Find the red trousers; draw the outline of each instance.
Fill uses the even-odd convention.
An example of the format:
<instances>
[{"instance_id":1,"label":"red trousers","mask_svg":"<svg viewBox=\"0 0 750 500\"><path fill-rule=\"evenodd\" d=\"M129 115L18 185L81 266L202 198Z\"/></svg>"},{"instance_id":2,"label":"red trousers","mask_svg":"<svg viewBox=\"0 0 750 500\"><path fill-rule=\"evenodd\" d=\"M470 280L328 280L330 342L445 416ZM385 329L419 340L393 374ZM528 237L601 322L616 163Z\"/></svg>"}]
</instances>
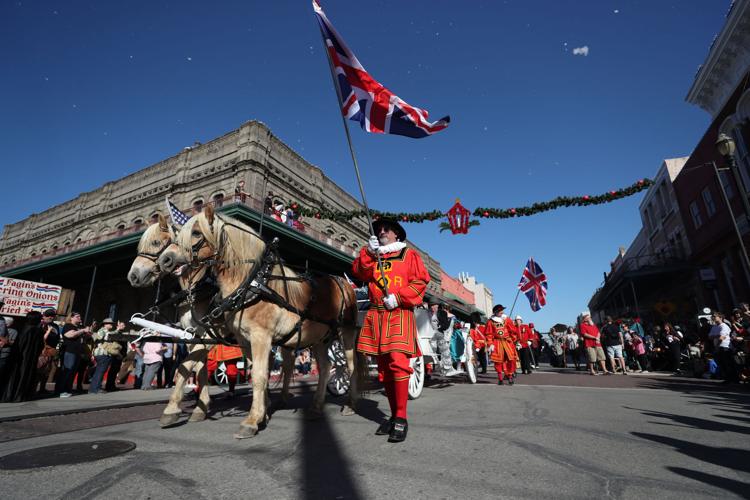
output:
<instances>
[{"instance_id":1,"label":"red trousers","mask_svg":"<svg viewBox=\"0 0 750 500\"><path fill-rule=\"evenodd\" d=\"M496 362L494 364L499 380L503 378L503 373L507 377L511 377L515 374L517 366L515 360L511 360L500 363Z\"/></svg>"},{"instance_id":2,"label":"red trousers","mask_svg":"<svg viewBox=\"0 0 750 500\"><path fill-rule=\"evenodd\" d=\"M388 398L392 417L406 419L407 415L408 390L409 378L413 371L408 357L405 353L397 352L392 352L377 356L378 372L378 377L385 389L386 395Z\"/></svg>"}]
</instances>

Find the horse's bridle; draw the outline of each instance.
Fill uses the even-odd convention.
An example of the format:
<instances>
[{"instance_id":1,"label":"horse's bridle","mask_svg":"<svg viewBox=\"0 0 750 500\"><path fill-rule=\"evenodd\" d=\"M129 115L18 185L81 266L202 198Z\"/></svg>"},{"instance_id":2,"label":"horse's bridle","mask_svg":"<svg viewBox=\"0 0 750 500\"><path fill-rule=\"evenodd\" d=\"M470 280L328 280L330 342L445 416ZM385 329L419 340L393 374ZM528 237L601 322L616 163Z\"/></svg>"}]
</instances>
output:
<instances>
[{"instance_id":1,"label":"horse's bridle","mask_svg":"<svg viewBox=\"0 0 750 500\"><path fill-rule=\"evenodd\" d=\"M138 257L142 257L156 263L156 262L164 251L172 244L171 238L170 240L164 243L157 252L138 252L137 255Z\"/></svg>"}]
</instances>

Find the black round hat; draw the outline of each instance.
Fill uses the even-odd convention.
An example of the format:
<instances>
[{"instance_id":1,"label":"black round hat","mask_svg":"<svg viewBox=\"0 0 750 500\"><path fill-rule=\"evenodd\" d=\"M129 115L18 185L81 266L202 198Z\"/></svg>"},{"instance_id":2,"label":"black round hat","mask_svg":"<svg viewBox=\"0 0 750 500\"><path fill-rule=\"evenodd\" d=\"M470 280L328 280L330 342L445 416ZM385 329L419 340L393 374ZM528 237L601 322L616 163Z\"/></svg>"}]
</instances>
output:
<instances>
[{"instance_id":1,"label":"black round hat","mask_svg":"<svg viewBox=\"0 0 750 500\"><path fill-rule=\"evenodd\" d=\"M404 228L394 219L386 218L381 218L373 221L373 229L376 237L380 231L380 230L383 225L387 225L391 226L396 234L399 241L405 242L406 238L406 232Z\"/></svg>"}]
</instances>

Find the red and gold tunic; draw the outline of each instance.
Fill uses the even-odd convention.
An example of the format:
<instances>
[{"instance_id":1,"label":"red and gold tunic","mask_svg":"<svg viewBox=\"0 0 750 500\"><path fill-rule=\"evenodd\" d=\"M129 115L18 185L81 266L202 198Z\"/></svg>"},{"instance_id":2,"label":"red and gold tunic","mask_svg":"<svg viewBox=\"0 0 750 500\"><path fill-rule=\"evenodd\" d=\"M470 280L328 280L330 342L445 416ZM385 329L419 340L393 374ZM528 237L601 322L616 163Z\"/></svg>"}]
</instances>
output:
<instances>
[{"instance_id":1,"label":"red and gold tunic","mask_svg":"<svg viewBox=\"0 0 750 500\"><path fill-rule=\"evenodd\" d=\"M508 318L502 324L491 320L487 322L484 332L487 340L488 345L495 346L490 356L491 361L495 363L503 363L509 361L518 361L518 354L515 345L517 338L515 327Z\"/></svg>"},{"instance_id":2,"label":"red and gold tunic","mask_svg":"<svg viewBox=\"0 0 750 500\"><path fill-rule=\"evenodd\" d=\"M422 304L427 284L431 280L420 256L415 250L405 247L400 250L382 255L383 268L385 276L382 276L376 258L371 256L364 247L353 264L353 276L368 283L369 298L371 305L364 320L357 344L357 350L365 354L378 355L393 352L402 352L411 358L420 355L416 325L413 311L414 307ZM383 306L384 292L381 286L384 280L387 284L388 292L396 296L398 307L389 311Z\"/></svg>"},{"instance_id":3,"label":"red and gold tunic","mask_svg":"<svg viewBox=\"0 0 750 500\"><path fill-rule=\"evenodd\" d=\"M486 344L486 338L483 332L484 328L482 325L478 325L477 328L471 329L469 332L469 334L472 339L474 343L474 347L478 350L484 348Z\"/></svg>"}]
</instances>

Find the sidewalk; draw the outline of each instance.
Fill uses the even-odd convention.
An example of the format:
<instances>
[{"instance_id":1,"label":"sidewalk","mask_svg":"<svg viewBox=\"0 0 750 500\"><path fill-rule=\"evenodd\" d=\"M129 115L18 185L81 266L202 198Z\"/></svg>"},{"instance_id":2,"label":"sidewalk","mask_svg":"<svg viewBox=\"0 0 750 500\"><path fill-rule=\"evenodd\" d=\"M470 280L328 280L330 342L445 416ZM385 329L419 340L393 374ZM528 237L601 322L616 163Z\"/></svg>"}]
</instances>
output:
<instances>
[{"instance_id":1,"label":"sidewalk","mask_svg":"<svg viewBox=\"0 0 750 500\"><path fill-rule=\"evenodd\" d=\"M128 407L158 404L166 404L173 389L153 389L148 391L126 388L114 392L95 394L84 393L67 398L49 397L18 403L0 403L0 422L58 415L72 414ZM317 383L317 377L305 378L298 376L293 379L291 387L298 387ZM212 396L220 395L227 391L225 387L211 385L208 393ZM245 394L251 390L250 385L245 383L236 385L235 393ZM273 379L269 385L271 390L280 389L281 383Z\"/></svg>"}]
</instances>

